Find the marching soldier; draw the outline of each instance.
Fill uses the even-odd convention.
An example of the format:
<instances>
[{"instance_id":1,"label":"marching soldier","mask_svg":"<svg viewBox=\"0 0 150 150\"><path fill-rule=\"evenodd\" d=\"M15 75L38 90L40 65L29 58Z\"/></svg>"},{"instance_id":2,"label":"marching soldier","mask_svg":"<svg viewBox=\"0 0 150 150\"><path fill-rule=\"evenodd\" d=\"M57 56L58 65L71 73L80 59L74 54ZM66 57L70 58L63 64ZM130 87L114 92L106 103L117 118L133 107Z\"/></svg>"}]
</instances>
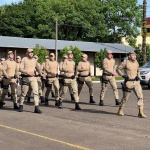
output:
<instances>
[{"instance_id":1,"label":"marching soldier","mask_svg":"<svg viewBox=\"0 0 150 150\"><path fill-rule=\"evenodd\" d=\"M44 97L43 96L42 83L40 74L35 70L35 75L37 78L38 86L39 94L41 102L42 103L46 102L45 101ZM34 57L36 60L38 64L40 69L42 69L41 65L42 64L38 63L38 56L35 55Z\"/></svg>"},{"instance_id":2,"label":"marching soldier","mask_svg":"<svg viewBox=\"0 0 150 150\"><path fill-rule=\"evenodd\" d=\"M48 63L50 60L49 61L49 56L45 56L45 61L46 62L42 63L41 68L44 73L45 67ZM46 82L45 83L46 79L44 75L41 80L42 80L42 91L44 91L45 84ZM54 90L54 86L52 85L51 93L52 97L55 97Z\"/></svg>"},{"instance_id":3,"label":"marching soldier","mask_svg":"<svg viewBox=\"0 0 150 150\"><path fill-rule=\"evenodd\" d=\"M21 79L21 72L19 70L21 62L21 58L22 57L18 56L16 58L17 67L18 73L17 72L18 80L18 81L21 86L21 81L20 83Z\"/></svg>"},{"instance_id":4,"label":"marching soldier","mask_svg":"<svg viewBox=\"0 0 150 150\"><path fill-rule=\"evenodd\" d=\"M47 87L46 87L47 89L45 95L45 105L48 105L48 98L49 94L52 89L52 85L54 85L55 93L55 103L56 107L58 105L59 95L59 88L58 73L58 67L59 69L58 63L59 62L55 61L55 55L54 53L50 53L50 60L46 66L45 67L45 71L47 75L46 78L47 85L46 83Z\"/></svg>"},{"instance_id":5,"label":"marching soldier","mask_svg":"<svg viewBox=\"0 0 150 150\"><path fill-rule=\"evenodd\" d=\"M67 56L65 56L67 55L63 56L63 61L60 62L59 69L60 70L59 81L60 88L59 91L61 94L63 87L63 85L65 89L66 88L69 88L70 96L71 96L71 100L74 101L73 91L70 85L69 86L65 86L64 85L64 78L63 65L65 62L66 60L67 62Z\"/></svg>"},{"instance_id":6,"label":"marching soldier","mask_svg":"<svg viewBox=\"0 0 150 150\"><path fill-rule=\"evenodd\" d=\"M2 86L3 82L2 83L3 76L3 64L5 60L6 59L2 58L0 60L0 97L2 93L2 89L3 87L2 88L3 84Z\"/></svg>"},{"instance_id":7,"label":"marching soldier","mask_svg":"<svg viewBox=\"0 0 150 150\"><path fill-rule=\"evenodd\" d=\"M62 69L64 73L64 84L66 85L70 85L72 87L75 100L75 109L77 110L81 110L80 106L79 105L79 98L78 93L77 84L75 76L75 62L71 59L73 59L73 55L72 51L68 51L68 60L64 62ZM66 89L64 85L62 91L62 93L61 91L59 102L59 106L57 107L62 108L62 101L64 98L66 91L67 93L67 87Z\"/></svg>"},{"instance_id":8,"label":"marching soldier","mask_svg":"<svg viewBox=\"0 0 150 150\"><path fill-rule=\"evenodd\" d=\"M11 91L10 86L9 86L7 95L8 95L9 98L10 96L12 100ZM4 66L5 64L5 58L1 58L1 65Z\"/></svg>"},{"instance_id":9,"label":"marching soldier","mask_svg":"<svg viewBox=\"0 0 150 150\"><path fill-rule=\"evenodd\" d=\"M132 90L134 91L138 99L137 102L138 102L139 112L138 117L142 118L146 118L146 116L143 111L143 105L144 107L143 98L142 89L140 83L140 78L139 65L136 59L136 54L135 52L131 52L130 54L129 52L129 60L126 60L128 61L122 63L117 69L118 74L122 76L125 79L123 87L123 97L121 101L118 113L118 115L123 116L124 116L123 109L123 108L125 105L126 101L127 101ZM123 74L121 70L124 70L125 74Z\"/></svg>"},{"instance_id":10,"label":"marching soldier","mask_svg":"<svg viewBox=\"0 0 150 150\"><path fill-rule=\"evenodd\" d=\"M79 71L78 86L78 95L79 95L81 91L84 84L84 82L85 82L89 89L90 96L90 100L89 103L95 103L95 101L93 99L93 87L91 75L90 62L86 59L88 59L88 56L85 54L82 55L82 60L83 61L79 62L77 69L78 73Z\"/></svg>"},{"instance_id":11,"label":"marching soldier","mask_svg":"<svg viewBox=\"0 0 150 150\"><path fill-rule=\"evenodd\" d=\"M102 81L101 88L100 97L100 101L99 105L102 106L104 106L104 96L107 89L108 82L109 84L110 82L111 87L112 86L115 98L116 105L119 105L119 96L117 88L116 79L115 81L115 76L117 75L115 71L114 70L115 64L115 60L113 58L112 52L111 50L107 50L106 58L103 61L103 68L102 66L103 70L102 80L101 83Z\"/></svg>"},{"instance_id":12,"label":"marching soldier","mask_svg":"<svg viewBox=\"0 0 150 150\"><path fill-rule=\"evenodd\" d=\"M17 87L15 88L18 88L18 84L21 85L21 80L22 82L21 77L21 72L19 70L21 62L21 57L19 56L16 57L17 69L18 70L17 77ZM18 91L17 94L18 96Z\"/></svg>"},{"instance_id":13,"label":"marching soldier","mask_svg":"<svg viewBox=\"0 0 150 150\"><path fill-rule=\"evenodd\" d=\"M26 95L28 91L29 87L30 84L31 87L33 92L35 108L34 112L37 113L41 113L41 110L39 108L39 104L38 87L37 78L35 76L35 70L36 68L39 73L41 77L42 75L42 73L40 68L37 62L33 57L33 49L29 48L28 50L27 48L27 57L25 57L23 58L20 66L20 70L22 74L22 88L21 95L20 99L19 112L23 112L23 105L25 98Z\"/></svg>"},{"instance_id":14,"label":"marching soldier","mask_svg":"<svg viewBox=\"0 0 150 150\"><path fill-rule=\"evenodd\" d=\"M9 85L10 85L11 90L11 94L13 101L14 105L14 109L18 109L19 107L17 105L17 88L16 90L17 84L17 73L18 73L16 61L15 63L14 58L14 53L12 51L8 51L8 58L5 62L4 66L4 70L3 85L3 90L0 102L0 108L2 108L5 103L4 102L5 97L8 91Z\"/></svg>"},{"instance_id":15,"label":"marching soldier","mask_svg":"<svg viewBox=\"0 0 150 150\"><path fill-rule=\"evenodd\" d=\"M45 56L45 61L46 62L42 63L41 68L43 73L44 72L45 74L45 68L46 66L49 62L49 56ZM45 83L46 77L44 75L42 78L42 91L44 91Z\"/></svg>"}]
</instances>

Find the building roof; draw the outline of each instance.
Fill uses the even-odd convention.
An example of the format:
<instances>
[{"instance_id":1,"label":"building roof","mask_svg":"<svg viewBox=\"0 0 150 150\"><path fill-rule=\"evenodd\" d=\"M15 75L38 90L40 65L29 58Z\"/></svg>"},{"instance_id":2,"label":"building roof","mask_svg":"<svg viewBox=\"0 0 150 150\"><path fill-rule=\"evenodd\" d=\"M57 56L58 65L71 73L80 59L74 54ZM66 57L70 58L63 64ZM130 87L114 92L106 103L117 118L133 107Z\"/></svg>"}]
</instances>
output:
<instances>
[{"instance_id":1,"label":"building roof","mask_svg":"<svg viewBox=\"0 0 150 150\"><path fill-rule=\"evenodd\" d=\"M65 47L70 47L71 44L73 47L76 46L82 51L89 52L96 52L102 49L112 50L114 54L115 53L124 53L132 51L134 51L134 48L131 47L123 44L109 43L102 43L90 42L72 41L58 40L58 50L62 50ZM0 47L15 48L33 48L37 45L38 45L50 50L54 50L55 48L55 40L53 39L44 39L26 38L16 37L0 36Z\"/></svg>"}]
</instances>

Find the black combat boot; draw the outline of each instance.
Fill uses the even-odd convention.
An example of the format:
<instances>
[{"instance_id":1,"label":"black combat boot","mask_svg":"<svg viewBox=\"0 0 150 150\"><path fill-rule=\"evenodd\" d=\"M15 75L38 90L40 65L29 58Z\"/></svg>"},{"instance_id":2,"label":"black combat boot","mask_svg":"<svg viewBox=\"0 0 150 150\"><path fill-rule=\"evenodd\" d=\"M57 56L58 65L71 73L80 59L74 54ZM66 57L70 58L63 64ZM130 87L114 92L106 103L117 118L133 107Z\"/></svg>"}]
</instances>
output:
<instances>
[{"instance_id":1,"label":"black combat boot","mask_svg":"<svg viewBox=\"0 0 150 150\"><path fill-rule=\"evenodd\" d=\"M51 96L54 97L55 97L55 96L54 92L51 92Z\"/></svg>"},{"instance_id":2,"label":"black combat boot","mask_svg":"<svg viewBox=\"0 0 150 150\"><path fill-rule=\"evenodd\" d=\"M44 103L45 101L44 97L42 96L40 96L41 103Z\"/></svg>"},{"instance_id":3,"label":"black combat boot","mask_svg":"<svg viewBox=\"0 0 150 150\"><path fill-rule=\"evenodd\" d=\"M45 99L45 105L49 105L48 100L49 99Z\"/></svg>"},{"instance_id":4,"label":"black combat boot","mask_svg":"<svg viewBox=\"0 0 150 150\"><path fill-rule=\"evenodd\" d=\"M115 100L116 104L116 105L120 105L120 103L118 99Z\"/></svg>"},{"instance_id":5,"label":"black combat boot","mask_svg":"<svg viewBox=\"0 0 150 150\"><path fill-rule=\"evenodd\" d=\"M19 112L23 112L23 105L19 105Z\"/></svg>"},{"instance_id":6,"label":"black combat boot","mask_svg":"<svg viewBox=\"0 0 150 150\"><path fill-rule=\"evenodd\" d=\"M71 101L74 101L75 99L73 94L70 94L71 98Z\"/></svg>"},{"instance_id":7,"label":"black combat boot","mask_svg":"<svg viewBox=\"0 0 150 150\"><path fill-rule=\"evenodd\" d=\"M58 106L59 104L59 100L55 100L55 106Z\"/></svg>"},{"instance_id":8,"label":"black combat boot","mask_svg":"<svg viewBox=\"0 0 150 150\"><path fill-rule=\"evenodd\" d=\"M104 104L103 100L100 100L100 101L99 105L102 106L104 106Z\"/></svg>"},{"instance_id":9,"label":"black combat boot","mask_svg":"<svg viewBox=\"0 0 150 150\"><path fill-rule=\"evenodd\" d=\"M16 104L18 103L14 103L14 109L19 109L18 105Z\"/></svg>"},{"instance_id":10,"label":"black combat boot","mask_svg":"<svg viewBox=\"0 0 150 150\"><path fill-rule=\"evenodd\" d=\"M58 108L62 109L62 103L63 102L59 101Z\"/></svg>"},{"instance_id":11,"label":"black combat boot","mask_svg":"<svg viewBox=\"0 0 150 150\"><path fill-rule=\"evenodd\" d=\"M4 102L0 102L0 109L4 107L2 106L6 104Z\"/></svg>"},{"instance_id":12,"label":"black combat boot","mask_svg":"<svg viewBox=\"0 0 150 150\"><path fill-rule=\"evenodd\" d=\"M30 103L30 97L27 97L27 103Z\"/></svg>"},{"instance_id":13,"label":"black combat boot","mask_svg":"<svg viewBox=\"0 0 150 150\"><path fill-rule=\"evenodd\" d=\"M42 112L39 108L39 106L35 106L34 114L35 113L42 113Z\"/></svg>"},{"instance_id":14,"label":"black combat boot","mask_svg":"<svg viewBox=\"0 0 150 150\"><path fill-rule=\"evenodd\" d=\"M95 103L94 99L93 101L93 96L90 96L90 100L89 103Z\"/></svg>"},{"instance_id":15,"label":"black combat boot","mask_svg":"<svg viewBox=\"0 0 150 150\"><path fill-rule=\"evenodd\" d=\"M8 97L12 97L11 96L10 92L7 93Z\"/></svg>"},{"instance_id":16,"label":"black combat boot","mask_svg":"<svg viewBox=\"0 0 150 150\"><path fill-rule=\"evenodd\" d=\"M78 102L76 102L75 105L75 109L77 110L81 110L81 109Z\"/></svg>"},{"instance_id":17,"label":"black combat boot","mask_svg":"<svg viewBox=\"0 0 150 150\"><path fill-rule=\"evenodd\" d=\"M13 96L11 94L11 100L13 100Z\"/></svg>"}]
</instances>

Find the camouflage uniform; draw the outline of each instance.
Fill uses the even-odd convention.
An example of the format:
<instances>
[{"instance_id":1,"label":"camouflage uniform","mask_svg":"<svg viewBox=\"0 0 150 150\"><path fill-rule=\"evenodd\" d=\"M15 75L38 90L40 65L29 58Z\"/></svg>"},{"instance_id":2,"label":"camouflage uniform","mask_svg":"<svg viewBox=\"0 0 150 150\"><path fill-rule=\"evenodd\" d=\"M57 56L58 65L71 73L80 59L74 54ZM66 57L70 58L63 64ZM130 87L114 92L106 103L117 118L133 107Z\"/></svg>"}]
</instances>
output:
<instances>
[{"instance_id":1,"label":"camouflage uniform","mask_svg":"<svg viewBox=\"0 0 150 150\"><path fill-rule=\"evenodd\" d=\"M59 97L59 86L58 75L58 71L59 65L58 67L58 62L53 59L55 59L55 55L54 53L50 53L50 60L46 66L45 67L45 71L47 75L46 78L46 85L47 85L46 87L47 89L45 93L45 104L48 105L48 99L49 93L50 93L52 89L52 85L54 86L55 92L55 105L59 104L58 103Z\"/></svg>"},{"instance_id":2,"label":"camouflage uniform","mask_svg":"<svg viewBox=\"0 0 150 150\"><path fill-rule=\"evenodd\" d=\"M37 69L37 70L42 77L42 73L37 62L33 56L33 49L29 48L28 50L27 48L27 54L28 56L23 58L20 66L20 70L22 74L23 79L22 80L23 83L22 88L20 100L20 103L19 112L22 112L23 110L23 105L25 97L29 89L29 85L31 86L33 93L35 108L34 112L37 113L41 113L40 109L39 108L39 102L38 91L38 87L37 78L35 76L35 69Z\"/></svg>"},{"instance_id":3,"label":"camouflage uniform","mask_svg":"<svg viewBox=\"0 0 150 150\"><path fill-rule=\"evenodd\" d=\"M64 73L62 68L64 63L67 59L67 58L66 54L63 58L64 58L64 61L60 62L59 66L60 72L59 79L59 83L60 87L59 92L61 93L63 88L68 88L69 88L69 92L71 97L71 100L74 101L73 91L70 85L66 86L64 86ZM66 90L68 89L64 89Z\"/></svg>"},{"instance_id":4,"label":"camouflage uniform","mask_svg":"<svg viewBox=\"0 0 150 150\"><path fill-rule=\"evenodd\" d=\"M78 63L77 71L79 72L78 77L79 75L78 82L78 95L79 95L81 91L84 84L84 82L85 82L89 89L90 99L89 103L90 102L91 103L95 103L95 101L93 99L93 85L91 75L90 63L91 62L87 61L88 57L86 54L83 54L82 57L82 61Z\"/></svg>"},{"instance_id":5,"label":"camouflage uniform","mask_svg":"<svg viewBox=\"0 0 150 150\"><path fill-rule=\"evenodd\" d=\"M48 64L50 60L49 61L49 56L45 56L45 61L46 62L42 63L41 68L44 74L46 74L45 72L45 68L47 64ZM44 75L42 78L42 91L44 91L44 88L46 84L45 83L46 79L46 75ZM53 97L55 97L54 91L54 87L52 84L51 95Z\"/></svg>"},{"instance_id":6,"label":"camouflage uniform","mask_svg":"<svg viewBox=\"0 0 150 150\"><path fill-rule=\"evenodd\" d=\"M16 84L17 80L17 73L18 73L16 61L15 63L14 59L13 61L14 55L12 51L9 51L8 54L8 58L5 62L4 66L4 70L3 85L3 91L1 97L0 103L0 107L3 107L5 97L8 91L9 85L11 89L11 94L13 99L14 107L14 109L18 109L17 102L17 82Z\"/></svg>"},{"instance_id":7,"label":"camouflage uniform","mask_svg":"<svg viewBox=\"0 0 150 150\"><path fill-rule=\"evenodd\" d=\"M71 59L73 58L73 54L72 51L68 51L68 60L64 62L63 67L62 65L62 70L64 73L64 84L68 86L69 84L72 87L75 100L75 109L77 110L81 110L80 106L79 105L79 99L77 85L75 74L75 62ZM67 87L66 89L64 85L61 93L60 96L59 108L62 108L62 102L64 98L66 91L67 93Z\"/></svg>"},{"instance_id":8,"label":"camouflage uniform","mask_svg":"<svg viewBox=\"0 0 150 150\"><path fill-rule=\"evenodd\" d=\"M117 68L117 72L125 79L123 87L123 97L121 101L120 106L118 113L118 115L122 116L124 115L123 111L123 107L125 106L126 101L127 101L132 90L133 90L136 95L138 99L137 98L137 103L139 108L139 112L138 116L142 118L143 118L147 117L144 115L143 108L144 104L143 102L143 98L142 89L140 83L140 78L139 65L136 59L136 53L134 52L132 52L129 54L129 60L125 62L122 62L120 66ZM121 70L124 70L125 74L123 74ZM135 59L131 58L130 57L135 57Z\"/></svg>"},{"instance_id":9,"label":"camouflage uniform","mask_svg":"<svg viewBox=\"0 0 150 150\"><path fill-rule=\"evenodd\" d=\"M112 55L112 51L108 50L107 51L107 59L106 57L103 61L103 73L101 81L101 88L100 97L100 101L99 105L102 106L104 105L104 96L107 89L107 86L109 82L111 86L112 86L115 98L116 104L117 105L119 105L119 96L116 82L114 74L115 74L115 70L114 69L115 65L115 61L111 55Z\"/></svg>"}]
</instances>

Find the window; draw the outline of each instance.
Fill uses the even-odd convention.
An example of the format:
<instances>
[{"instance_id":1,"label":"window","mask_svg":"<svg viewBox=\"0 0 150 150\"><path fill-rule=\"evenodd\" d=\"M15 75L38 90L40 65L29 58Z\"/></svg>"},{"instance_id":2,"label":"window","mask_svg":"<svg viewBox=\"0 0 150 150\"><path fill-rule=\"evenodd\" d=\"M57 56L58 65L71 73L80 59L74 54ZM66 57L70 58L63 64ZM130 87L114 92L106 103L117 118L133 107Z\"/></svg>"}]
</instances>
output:
<instances>
[{"instance_id":1,"label":"window","mask_svg":"<svg viewBox=\"0 0 150 150\"><path fill-rule=\"evenodd\" d=\"M147 28L147 32L150 33L150 28Z\"/></svg>"}]
</instances>

